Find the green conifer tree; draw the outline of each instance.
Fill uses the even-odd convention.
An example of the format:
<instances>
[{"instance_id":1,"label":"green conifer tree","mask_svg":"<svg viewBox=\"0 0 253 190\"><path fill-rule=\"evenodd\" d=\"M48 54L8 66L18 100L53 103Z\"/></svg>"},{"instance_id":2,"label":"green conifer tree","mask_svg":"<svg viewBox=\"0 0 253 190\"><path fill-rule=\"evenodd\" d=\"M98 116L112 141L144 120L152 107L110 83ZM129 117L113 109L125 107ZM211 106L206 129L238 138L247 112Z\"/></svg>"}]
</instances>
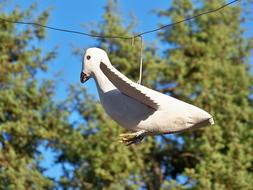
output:
<instances>
[{"instance_id":1,"label":"green conifer tree","mask_svg":"<svg viewBox=\"0 0 253 190\"><path fill-rule=\"evenodd\" d=\"M64 132L68 128L64 128L65 112L55 105L52 100L54 93L54 86L52 81L46 80L41 81L37 79L37 73L46 71L48 63L55 56L55 52L50 52L42 56L42 49L37 45L45 36L45 29L28 26L18 26L14 24L0 21L0 26L0 189L9 190L28 190L32 189L41 190L53 188L53 181L43 175L44 168L40 167L40 160L44 159L41 153L39 147L43 145L47 147L57 142L57 138L61 137ZM36 5L32 5L31 7L23 11L16 9L8 13L1 12L0 17L5 19L14 20L21 20L29 19L44 24L46 23L49 15L48 11L45 11L36 18L32 17Z\"/></svg>"},{"instance_id":2,"label":"green conifer tree","mask_svg":"<svg viewBox=\"0 0 253 190\"><path fill-rule=\"evenodd\" d=\"M182 157L176 157L172 158L173 167L177 175L185 175L187 179L184 186L190 189L215 189L219 190L232 189L252 189L253 185L252 163L253 159L252 154L252 137L253 132L252 125L252 119L253 115L252 106L252 100L249 98L252 93L252 76L249 69L249 57L252 47L249 39L244 37L244 31L241 25L243 19L242 10L243 8L241 4L227 7L221 11L199 17L192 21L180 24L166 30L160 34L162 41L172 46L167 51L166 57L168 61L167 82L175 84L174 89L168 89L169 94L192 103L212 113L215 119L216 125L208 128L178 135L183 139L183 145L175 150L177 153L181 153ZM178 0L173 2L172 7L168 10L160 12L160 15L172 18L172 21L177 21L196 14L220 7L227 2L222 0L203 1L199 1L198 7L189 0ZM164 92L168 91L165 87Z\"/></svg>"}]
</instances>

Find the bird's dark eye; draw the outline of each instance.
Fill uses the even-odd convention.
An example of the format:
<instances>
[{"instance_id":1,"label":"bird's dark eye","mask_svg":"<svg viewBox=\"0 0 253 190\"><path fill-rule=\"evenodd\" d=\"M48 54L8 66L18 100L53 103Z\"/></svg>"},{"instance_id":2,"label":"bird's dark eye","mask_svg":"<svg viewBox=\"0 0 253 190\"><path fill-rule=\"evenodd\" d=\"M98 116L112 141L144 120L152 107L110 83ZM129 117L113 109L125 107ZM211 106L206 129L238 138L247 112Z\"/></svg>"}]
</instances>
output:
<instances>
[{"instance_id":1,"label":"bird's dark eye","mask_svg":"<svg viewBox=\"0 0 253 190\"><path fill-rule=\"evenodd\" d=\"M90 60L91 56L87 55L86 58L88 60Z\"/></svg>"}]
</instances>

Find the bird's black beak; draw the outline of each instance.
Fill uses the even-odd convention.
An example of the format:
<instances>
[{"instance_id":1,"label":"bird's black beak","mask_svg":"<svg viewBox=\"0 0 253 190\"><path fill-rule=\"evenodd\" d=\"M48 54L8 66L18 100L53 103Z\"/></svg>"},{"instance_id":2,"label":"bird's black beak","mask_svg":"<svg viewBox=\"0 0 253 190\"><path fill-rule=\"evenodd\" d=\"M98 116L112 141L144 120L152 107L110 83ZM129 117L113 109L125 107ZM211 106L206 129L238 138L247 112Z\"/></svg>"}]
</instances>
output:
<instances>
[{"instance_id":1,"label":"bird's black beak","mask_svg":"<svg viewBox=\"0 0 253 190\"><path fill-rule=\"evenodd\" d=\"M85 83L88 79L89 81L89 78L91 77L87 76L88 75L83 72L81 72L80 77L80 82L83 83Z\"/></svg>"}]
</instances>

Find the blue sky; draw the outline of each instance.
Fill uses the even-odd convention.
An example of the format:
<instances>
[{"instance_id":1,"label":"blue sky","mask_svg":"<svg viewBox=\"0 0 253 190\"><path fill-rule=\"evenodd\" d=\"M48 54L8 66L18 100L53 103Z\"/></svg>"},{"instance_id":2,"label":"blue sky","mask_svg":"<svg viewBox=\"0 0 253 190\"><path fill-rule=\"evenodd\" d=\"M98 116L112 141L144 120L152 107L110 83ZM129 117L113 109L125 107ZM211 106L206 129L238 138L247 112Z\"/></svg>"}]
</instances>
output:
<instances>
[{"instance_id":1,"label":"blue sky","mask_svg":"<svg viewBox=\"0 0 253 190\"><path fill-rule=\"evenodd\" d=\"M52 61L49 71L46 75L46 77L54 77L55 74L60 72L61 74L60 80L57 80L58 84L58 87L56 99L62 99L66 94L66 85L72 83L79 83L79 76L81 68L81 57L74 56L72 52L73 46L81 48L85 50L88 47L94 46L96 43L96 39L84 36L73 34L57 32L58 31L47 30L47 38L39 44L45 51L49 51L53 49L57 46L58 48L58 57ZM94 1L89 0L83 1L79 0L73 1L63 1L57 0L53 1L49 0L43 0L43 4L37 1L38 7L38 13L49 7L51 8L51 12L48 24L46 25L85 32L88 32L90 29L97 30L93 27L102 20L102 16L104 12L104 7L108 1ZM124 21L128 22L130 17L130 13L134 13L137 19L136 31L138 32L148 30L157 27L160 20L157 20L156 14L152 14L152 10L157 9L161 9L165 7L169 7L171 1L158 0L147 3L143 0L136 1L134 0L130 0L126 1L119 1L119 6L120 12L123 16ZM12 3L8 4L8 8L18 5L22 8L25 8L35 1L23 1L22 4L18 1L11 1ZM144 41L159 41L155 37L155 33L144 37ZM95 92L94 84L91 79L86 85L90 88L92 92ZM45 77L42 73L39 77Z\"/></svg>"},{"instance_id":2,"label":"blue sky","mask_svg":"<svg viewBox=\"0 0 253 190\"><path fill-rule=\"evenodd\" d=\"M53 49L57 46L58 48L58 56L50 63L49 71L46 75L42 74L38 77L44 77L55 78L54 76L59 72L61 72L61 76L57 81L57 93L55 97L55 100L63 99L66 95L67 86L70 84L79 84L79 76L81 69L81 58L72 54L72 46L81 48L85 50L88 47L94 46L96 43L96 39L84 36L47 30L47 39L38 43L45 51L49 51ZM54 0L56 1L48 0L41 1L37 1L38 5L38 13L49 7L52 8L48 24L50 26L86 32L90 29L97 30L94 27L94 23L98 23L102 20L102 16L104 12L104 7L107 1L84 0L86 1L79 0L73 1ZM156 17L158 16L152 13L152 10L163 9L168 9L172 0L158 0L154 1L140 0L135 0L118 1L121 14L126 22L129 21L129 12L133 13L136 17L138 22L135 31L141 32L147 30L152 29L157 27L159 23L168 23L171 21ZM62 171L59 167L51 167L52 157L53 159L53 153L49 150L43 150L46 159L43 164L52 168L46 173L46 174L52 177L58 176ZM22 8L28 7L28 6L35 1L21 1L13 0L7 3L6 11L10 10L13 6L18 5ZM145 42L159 42L155 34L151 34L143 37ZM253 25L249 23L246 24L247 30L246 35L253 37ZM91 79L86 85L92 93L96 94L94 83ZM162 44L159 44L160 52L163 49ZM87 28L82 27L84 24Z\"/></svg>"}]
</instances>

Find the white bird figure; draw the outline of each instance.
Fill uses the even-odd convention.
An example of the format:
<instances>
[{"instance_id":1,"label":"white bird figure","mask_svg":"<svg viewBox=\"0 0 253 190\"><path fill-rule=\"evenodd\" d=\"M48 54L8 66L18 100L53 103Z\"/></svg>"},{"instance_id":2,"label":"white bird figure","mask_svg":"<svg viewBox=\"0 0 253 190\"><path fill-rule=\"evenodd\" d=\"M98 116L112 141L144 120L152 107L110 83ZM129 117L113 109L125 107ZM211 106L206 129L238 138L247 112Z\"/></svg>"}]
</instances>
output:
<instances>
[{"instance_id":1,"label":"white bird figure","mask_svg":"<svg viewBox=\"0 0 253 190\"><path fill-rule=\"evenodd\" d=\"M135 143L140 143L144 136L149 135L167 134L181 132L187 130L206 126L214 124L213 117L205 111L195 106L189 104L167 95L161 93L134 82L129 79L112 66L108 57L104 50L97 48L88 48L84 56L80 79L83 84L86 81L90 78L94 78L95 80L101 103L110 117L123 127L131 131L133 133L121 134L121 142L122 142L128 145Z\"/></svg>"}]
</instances>

